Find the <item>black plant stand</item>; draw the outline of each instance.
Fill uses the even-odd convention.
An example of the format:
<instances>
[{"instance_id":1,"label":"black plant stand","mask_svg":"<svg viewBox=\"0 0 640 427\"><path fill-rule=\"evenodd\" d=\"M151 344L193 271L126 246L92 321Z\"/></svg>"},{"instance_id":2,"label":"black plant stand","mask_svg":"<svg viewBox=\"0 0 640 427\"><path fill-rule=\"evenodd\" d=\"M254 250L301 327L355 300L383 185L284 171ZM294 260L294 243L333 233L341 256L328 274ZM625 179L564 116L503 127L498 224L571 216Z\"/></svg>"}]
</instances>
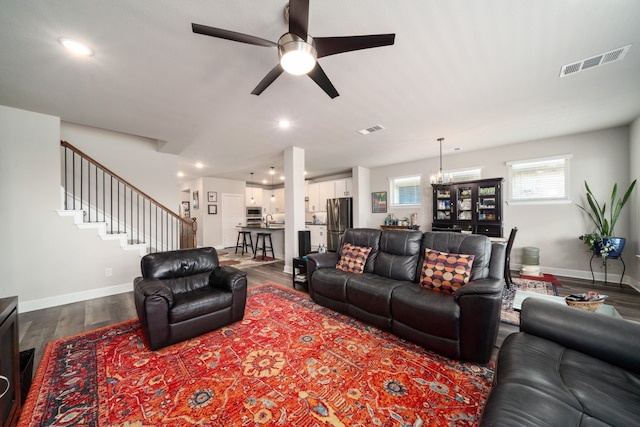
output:
<instances>
[{"instance_id":1,"label":"black plant stand","mask_svg":"<svg viewBox=\"0 0 640 427\"><path fill-rule=\"evenodd\" d=\"M621 256L617 257L607 257L607 261L610 260L618 260L622 263L623 267L623 269L619 284L621 288L622 287L622 283L626 268L625 264ZM592 283L595 283L595 278L592 266L592 262L596 254L594 253L591 258L590 261L590 268L592 276ZM607 283L607 264L605 261L604 265L605 273L605 286ZM597 259L600 259L599 255Z\"/></svg>"}]
</instances>

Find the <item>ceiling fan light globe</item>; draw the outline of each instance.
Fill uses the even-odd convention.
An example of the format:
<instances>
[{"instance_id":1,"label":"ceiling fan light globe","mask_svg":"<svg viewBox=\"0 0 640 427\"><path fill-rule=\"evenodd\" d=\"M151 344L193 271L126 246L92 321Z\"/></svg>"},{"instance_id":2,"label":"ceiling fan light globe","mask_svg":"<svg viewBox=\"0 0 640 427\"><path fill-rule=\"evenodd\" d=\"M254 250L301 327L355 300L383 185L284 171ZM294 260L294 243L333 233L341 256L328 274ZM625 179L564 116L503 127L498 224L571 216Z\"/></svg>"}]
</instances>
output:
<instances>
[{"instance_id":1,"label":"ceiling fan light globe","mask_svg":"<svg viewBox=\"0 0 640 427\"><path fill-rule=\"evenodd\" d=\"M316 50L313 45L313 40L309 35L306 42L300 38L288 32L279 39L279 48L280 64L285 71L290 74L297 75L307 74L315 67L317 56Z\"/></svg>"}]
</instances>

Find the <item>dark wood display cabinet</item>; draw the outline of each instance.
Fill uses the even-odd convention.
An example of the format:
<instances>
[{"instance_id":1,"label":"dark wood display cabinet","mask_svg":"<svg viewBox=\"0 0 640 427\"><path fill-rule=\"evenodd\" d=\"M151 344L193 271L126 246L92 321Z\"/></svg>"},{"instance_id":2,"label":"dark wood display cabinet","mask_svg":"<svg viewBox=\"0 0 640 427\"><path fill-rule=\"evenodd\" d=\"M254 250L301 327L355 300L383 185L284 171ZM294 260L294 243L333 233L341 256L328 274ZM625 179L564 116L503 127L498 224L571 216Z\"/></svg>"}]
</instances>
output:
<instances>
[{"instance_id":1,"label":"dark wood display cabinet","mask_svg":"<svg viewBox=\"0 0 640 427\"><path fill-rule=\"evenodd\" d=\"M8 298L0 298L0 418L2 427L14 426L17 422L21 410L20 391L20 376L18 318L17 313L17 309L18 297L10 297Z\"/></svg>"},{"instance_id":2,"label":"dark wood display cabinet","mask_svg":"<svg viewBox=\"0 0 640 427\"><path fill-rule=\"evenodd\" d=\"M433 218L432 231L443 231L467 232L486 235L490 237L503 237L502 211L503 207L502 190L504 179L500 178L488 179L447 184L432 184L433 190Z\"/></svg>"}]
</instances>

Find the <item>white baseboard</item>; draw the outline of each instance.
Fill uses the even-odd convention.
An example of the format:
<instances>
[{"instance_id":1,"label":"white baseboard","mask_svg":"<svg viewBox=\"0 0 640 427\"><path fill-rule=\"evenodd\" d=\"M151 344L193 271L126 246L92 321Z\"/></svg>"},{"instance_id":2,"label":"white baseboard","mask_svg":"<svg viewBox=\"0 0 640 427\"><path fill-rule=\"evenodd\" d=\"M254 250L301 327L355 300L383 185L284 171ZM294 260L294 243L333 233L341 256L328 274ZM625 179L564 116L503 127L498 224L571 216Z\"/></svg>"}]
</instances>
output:
<instances>
[{"instance_id":1,"label":"white baseboard","mask_svg":"<svg viewBox=\"0 0 640 427\"><path fill-rule=\"evenodd\" d=\"M588 280L592 280L591 271L565 269L559 268L540 266L540 272L566 277L583 279ZM632 287L640 292L640 285L636 279L625 274L622 283ZM607 275L607 283L619 284L621 278L621 274L609 273ZM597 281L605 282L605 276L604 272L594 270L593 275ZM522 268L522 264L511 263L510 268L511 266L512 271L518 271Z\"/></svg>"},{"instance_id":2,"label":"white baseboard","mask_svg":"<svg viewBox=\"0 0 640 427\"><path fill-rule=\"evenodd\" d=\"M132 282L127 284L118 285L67 294L57 296L44 298L22 302L19 302L19 312L23 313L48 308L66 304L88 300L96 298L108 296L133 291L133 286Z\"/></svg>"}]
</instances>

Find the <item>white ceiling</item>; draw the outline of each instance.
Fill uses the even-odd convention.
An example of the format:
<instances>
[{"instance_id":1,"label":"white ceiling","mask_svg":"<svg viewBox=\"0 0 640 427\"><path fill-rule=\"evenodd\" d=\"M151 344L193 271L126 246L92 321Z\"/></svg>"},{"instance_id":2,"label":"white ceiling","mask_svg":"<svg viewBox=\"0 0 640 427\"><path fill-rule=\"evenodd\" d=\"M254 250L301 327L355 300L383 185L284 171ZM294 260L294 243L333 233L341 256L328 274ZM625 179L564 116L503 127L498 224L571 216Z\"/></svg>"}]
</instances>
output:
<instances>
[{"instance_id":1,"label":"white ceiling","mask_svg":"<svg viewBox=\"0 0 640 427\"><path fill-rule=\"evenodd\" d=\"M400 0L310 0L309 32L313 37L396 33L396 45L329 56L318 60L341 96L332 100L308 77L283 74L258 97L249 93L277 62L277 50L193 34L191 22L244 33L275 41L288 29L283 16L285 0L109 0L3 0L0 15L0 104L57 116L66 121L165 141L158 149L178 155L187 180L200 175L247 180L252 170L259 180L272 165L281 170L283 148L293 145L306 149L306 168L313 177L346 171L357 165L369 168L438 155L437 137L445 137L445 154L456 146L465 151L627 124L640 115L640 0ZM624 60L559 79L561 66L629 44L633 46ZM57 43L61 36L87 43L96 53L90 58L73 57ZM356 130L381 123L387 129L363 137ZM282 117L292 121L286 132L276 126ZM198 171L193 164L203 161L205 168Z\"/></svg>"}]
</instances>

